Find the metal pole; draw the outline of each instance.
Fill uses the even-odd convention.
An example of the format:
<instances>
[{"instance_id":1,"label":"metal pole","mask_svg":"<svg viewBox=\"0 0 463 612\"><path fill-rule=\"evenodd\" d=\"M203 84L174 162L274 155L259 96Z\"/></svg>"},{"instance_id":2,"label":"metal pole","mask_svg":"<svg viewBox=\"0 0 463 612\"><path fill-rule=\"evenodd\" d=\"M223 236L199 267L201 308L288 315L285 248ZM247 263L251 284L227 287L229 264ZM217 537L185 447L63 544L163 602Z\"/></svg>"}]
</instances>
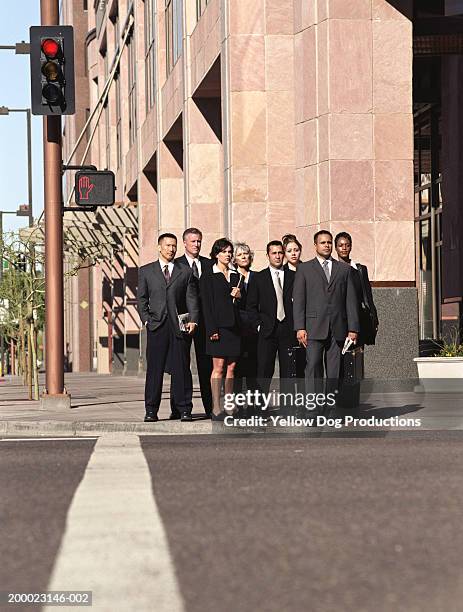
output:
<instances>
[{"instance_id":1,"label":"metal pole","mask_svg":"<svg viewBox=\"0 0 463 612\"><path fill-rule=\"evenodd\" d=\"M0 211L0 238L2 245L2 250L0 260L0 285L3 280L3 213L4 212ZM3 377L4 375L4 345L3 326L0 335L0 362L1 372L0 376Z\"/></svg>"},{"instance_id":2,"label":"metal pole","mask_svg":"<svg viewBox=\"0 0 463 612\"><path fill-rule=\"evenodd\" d=\"M33 199L32 192L32 154L31 121L31 110L26 108L27 118L27 139L28 161L28 193L29 215L29 227L33 227L33 216L32 203Z\"/></svg>"},{"instance_id":3,"label":"metal pole","mask_svg":"<svg viewBox=\"0 0 463 612\"><path fill-rule=\"evenodd\" d=\"M63 232L62 209L62 176L61 172L62 162L61 116L45 116L44 121L44 197L45 219L45 313L46 355L46 390L43 398L46 402L47 396L65 396L64 381L64 314L63 279ZM41 0L41 25L59 25L59 11L58 0Z\"/></svg>"}]
</instances>

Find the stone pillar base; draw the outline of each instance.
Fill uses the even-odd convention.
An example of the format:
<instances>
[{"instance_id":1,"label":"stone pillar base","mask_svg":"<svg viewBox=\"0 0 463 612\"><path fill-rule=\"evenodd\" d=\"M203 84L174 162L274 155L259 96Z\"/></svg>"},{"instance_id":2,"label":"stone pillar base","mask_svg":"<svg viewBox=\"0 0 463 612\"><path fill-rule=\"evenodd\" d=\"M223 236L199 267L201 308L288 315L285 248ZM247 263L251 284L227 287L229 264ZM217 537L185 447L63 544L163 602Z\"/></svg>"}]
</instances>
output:
<instances>
[{"instance_id":1,"label":"stone pillar base","mask_svg":"<svg viewBox=\"0 0 463 612\"><path fill-rule=\"evenodd\" d=\"M40 398L40 410L66 410L71 408L71 395L66 393L53 395L44 393Z\"/></svg>"}]
</instances>

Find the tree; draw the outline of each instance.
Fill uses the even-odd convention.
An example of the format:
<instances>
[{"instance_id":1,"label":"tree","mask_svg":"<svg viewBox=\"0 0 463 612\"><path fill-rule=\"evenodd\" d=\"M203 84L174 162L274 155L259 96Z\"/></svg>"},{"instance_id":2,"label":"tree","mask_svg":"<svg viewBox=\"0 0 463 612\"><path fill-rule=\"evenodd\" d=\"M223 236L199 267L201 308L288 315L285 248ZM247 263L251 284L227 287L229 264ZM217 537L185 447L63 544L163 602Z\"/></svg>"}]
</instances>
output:
<instances>
[{"instance_id":1,"label":"tree","mask_svg":"<svg viewBox=\"0 0 463 612\"><path fill-rule=\"evenodd\" d=\"M37 342L38 330L43 330L44 316L44 297L43 250L32 243L21 238L19 233L14 232L3 235L0 245L2 260L5 264L0 286L0 299L3 305L3 315L0 321L1 331L4 337L12 340L17 350L19 370L29 388L29 398L39 399L38 369L37 358Z\"/></svg>"}]
</instances>

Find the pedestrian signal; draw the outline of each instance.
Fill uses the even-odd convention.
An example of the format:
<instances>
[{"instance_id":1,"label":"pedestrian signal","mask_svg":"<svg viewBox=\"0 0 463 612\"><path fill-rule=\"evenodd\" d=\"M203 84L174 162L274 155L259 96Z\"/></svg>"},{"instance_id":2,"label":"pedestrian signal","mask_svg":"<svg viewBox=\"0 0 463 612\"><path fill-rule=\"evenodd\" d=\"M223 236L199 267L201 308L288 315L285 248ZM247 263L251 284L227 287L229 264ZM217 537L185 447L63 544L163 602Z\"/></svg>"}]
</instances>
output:
<instances>
[{"instance_id":1,"label":"pedestrian signal","mask_svg":"<svg viewBox=\"0 0 463 612\"><path fill-rule=\"evenodd\" d=\"M74 56L74 49L73 30L72 26L31 26L30 31L30 61L31 83L31 110L34 115L67 115L75 113Z\"/></svg>"},{"instance_id":2,"label":"pedestrian signal","mask_svg":"<svg viewBox=\"0 0 463 612\"><path fill-rule=\"evenodd\" d=\"M77 205L84 206L109 206L114 204L115 198L115 178L114 173L110 171L80 170L75 174L75 200Z\"/></svg>"}]
</instances>

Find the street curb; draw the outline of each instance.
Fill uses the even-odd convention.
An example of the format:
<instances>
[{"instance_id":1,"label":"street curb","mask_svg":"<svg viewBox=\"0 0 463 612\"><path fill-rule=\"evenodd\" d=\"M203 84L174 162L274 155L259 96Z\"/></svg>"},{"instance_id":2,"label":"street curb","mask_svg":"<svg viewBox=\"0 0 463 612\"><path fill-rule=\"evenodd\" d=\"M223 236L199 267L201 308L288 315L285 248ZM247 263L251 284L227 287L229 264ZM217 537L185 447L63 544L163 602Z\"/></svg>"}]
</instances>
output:
<instances>
[{"instance_id":1,"label":"street curb","mask_svg":"<svg viewBox=\"0 0 463 612\"><path fill-rule=\"evenodd\" d=\"M295 427L226 427L221 423L212 423L208 421L200 421L185 423L167 420L154 423L133 422L51 421L0 421L0 436L6 436L38 437L42 436L59 437L99 436L103 434L133 433L148 436L180 436L203 435L209 434L226 436L235 435L247 436L258 435L275 435L300 436L316 438L323 437L384 437L389 435L425 432L452 431L463 431L463 423L454 424L450 422L444 423L439 419L433 423L434 419L425 420L422 426L417 429L389 428L360 428L352 427L336 430L330 427L307 428Z\"/></svg>"}]
</instances>

